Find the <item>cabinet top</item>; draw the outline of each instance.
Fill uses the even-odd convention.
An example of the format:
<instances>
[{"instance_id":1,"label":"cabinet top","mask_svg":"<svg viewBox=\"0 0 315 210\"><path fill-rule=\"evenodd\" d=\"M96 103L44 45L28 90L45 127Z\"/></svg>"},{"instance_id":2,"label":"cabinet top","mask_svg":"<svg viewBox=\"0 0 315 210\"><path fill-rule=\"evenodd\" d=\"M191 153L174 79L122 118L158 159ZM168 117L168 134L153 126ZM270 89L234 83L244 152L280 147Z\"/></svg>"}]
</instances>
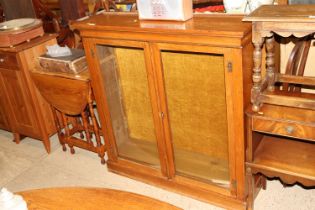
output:
<instances>
[{"instance_id":1,"label":"cabinet top","mask_svg":"<svg viewBox=\"0 0 315 210\"><path fill-rule=\"evenodd\" d=\"M251 32L251 24L242 22L242 16L220 14L208 15L195 15L194 18L184 22L175 21L171 21L139 20L137 14L133 13L116 13L104 12L81 21L76 21L71 26L73 29L77 29L84 32L85 31L104 32L108 31L123 32L142 32L158 34L170 34L174 35L179 34L184 35L203 35L210 36L233 37L242 38ZM83 32L82 36L85 36Z\"/></svg>"}]
</instances>

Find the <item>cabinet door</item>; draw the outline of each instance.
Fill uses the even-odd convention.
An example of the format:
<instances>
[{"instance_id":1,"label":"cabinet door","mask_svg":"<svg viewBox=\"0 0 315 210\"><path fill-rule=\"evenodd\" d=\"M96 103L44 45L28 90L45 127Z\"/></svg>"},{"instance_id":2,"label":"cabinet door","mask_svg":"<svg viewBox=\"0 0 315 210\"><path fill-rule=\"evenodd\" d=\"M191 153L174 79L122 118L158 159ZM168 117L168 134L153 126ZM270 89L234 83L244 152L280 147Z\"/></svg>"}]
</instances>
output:
<instances>
[{"instance_id":1,"label":"cabinet door","mask_svg":"<svg viewBox=\"0 0 315 210\"><path fill-rule=\"evenodd\" d=\"M10 130L8 121L7 117L8 113L6 112L7 108L6 109L7 103L6 105L7 98L6 100L4 92L3 80L0 73L0 129Z\"/></svg>"},{"instance_id":2,"label":"cabinet door","mask_svg":"<svg viewBox=\"0 0 315 210\"><path fill-rule=\"evenodd\" d=\"M108 126L110 126L108 137L114 146L110 149L116 148L117 157L132 160L143 164L147 164L155 168L160 168L160 162L157 139L159 138L156 128L156 120L158 117L154 115L156 107L156 98L152 80L152 76L150 72L152 68L150 61L148 58L149 48L147 44L141 42L121 41L113 41L99 40L95 46L96 62L93 75L99 74L99 80L98 84L104 85L101 90L94 86L96 95L106 95L104 99L97 99L100 101L106 100L107 114ZM97 94L102 90L103 94ZM93 84L98 83L94 81Z\"/></svg>"},{"instance_id":3,"label":"cabinet door","mask_svg":"<svg viewBox=\"0 0 315 210\"><path fill-rule=\"evenodd\" d=\"M155 44L152 51L156 52L156 61L155 66L159 76L159 81L161 93L160 95L164 97L163 109L164 117L163 121L167 140L169 142L168 149L172 151L173 157L173 176L177 175L191 178L205 182L212 183L227 189L231 188L231 182L235 179L234 142L233 126L235 126L233 120L233 111L240 113L233 106L233 91L240 92L242 85L231 88L232 82L231 83L232 73L228 71L229 61L230 49L201 46L190 46L170 44ZM242 110L242 107L237 108Z\"/></svg>"},{"instance_id":4,"label":"cabinet door","mask_svg":"<svg viewBox=\"0 0 315 210\"><path fill-rule=\"evenodd\" d=\"M10 122L12 122L12 128L13 132L17 132L18 133L36 138L40 137L39 136L39 132L38 127L35 120L34 110L31 106L32 102L26 86L20 71L18 70L0 69L0 71L3 81L4 89L8 99L7 105L10 109L10 114L8 115L10 118Z\"/></svg>"}]
</instances>

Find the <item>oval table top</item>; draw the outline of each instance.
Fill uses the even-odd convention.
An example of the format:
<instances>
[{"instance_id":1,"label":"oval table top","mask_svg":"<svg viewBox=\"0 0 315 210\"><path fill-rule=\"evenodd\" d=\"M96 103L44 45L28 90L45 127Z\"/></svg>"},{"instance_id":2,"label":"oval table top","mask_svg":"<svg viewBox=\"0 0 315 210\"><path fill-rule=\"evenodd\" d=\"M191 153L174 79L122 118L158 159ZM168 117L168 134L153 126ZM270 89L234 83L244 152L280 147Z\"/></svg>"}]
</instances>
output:
<instances>
[{"instance_id":1,"label":"oval table top","mask_svg":"<svg viewBox=\"0 0 315 210\"><path fill-rule=\"evenodd\" d=\"M28 206L28 210L57 210L103 210L105 209L112 210L177 210L181 209L170 204L151 198L133 193L110 189L100 188L65 187L67 188L51 188L32 190L20 192L16 194L22 195Z\"/></svg>"}]
</instances>

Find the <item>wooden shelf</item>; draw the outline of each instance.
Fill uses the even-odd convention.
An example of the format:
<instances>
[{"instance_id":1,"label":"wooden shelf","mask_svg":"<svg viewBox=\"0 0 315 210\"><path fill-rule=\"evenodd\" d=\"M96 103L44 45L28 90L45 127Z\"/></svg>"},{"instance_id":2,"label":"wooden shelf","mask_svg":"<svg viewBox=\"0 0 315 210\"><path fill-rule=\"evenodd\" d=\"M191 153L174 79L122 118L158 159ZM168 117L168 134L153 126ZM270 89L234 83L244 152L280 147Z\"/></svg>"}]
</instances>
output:
<instances>
[{"instance_id":1,"label":"wooden shelf","mask_svg":"<svg viewBox=\"0 0 315 210\"><path fill-rule=\"evenodd\" d=\"M286 183L291 184L297 182L301 183L306 186L315 186L315 144L310 142L300 141L287 138L280 138L268 136L264 136L256 150L254 154L254 159L253 163L245 163L251 167L254 173L260 172L269 177L278 177Z\"/></svg>"}]
</instances>

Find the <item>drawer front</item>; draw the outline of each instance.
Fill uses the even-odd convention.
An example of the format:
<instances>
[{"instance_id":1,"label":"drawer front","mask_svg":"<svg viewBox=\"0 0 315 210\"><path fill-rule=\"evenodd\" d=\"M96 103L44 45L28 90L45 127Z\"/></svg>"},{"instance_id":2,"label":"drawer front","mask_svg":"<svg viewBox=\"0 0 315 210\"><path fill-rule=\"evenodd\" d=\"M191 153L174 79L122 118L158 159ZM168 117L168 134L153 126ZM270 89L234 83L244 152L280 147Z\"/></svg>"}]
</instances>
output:
<instances>
[{"instance_id":1,"label":"drawer front","mask_svg":"<svg viewBox=\"0 0 315 210\"><path fill-rule=\"evenodd\" d=\"M0 66L1 68L10 69L18 69L18 64L16 56L16 54L10 53L0 53Z\"/></svg>"},{"instance_id":2,"label":"drawer front","mask_svg":"<svg viewBox=\"0 0 315 210\"><path fill-rule=\"evenodd\" d=\"M285 136L304 139L313 140L315 140L315 126L293 122L282 122L267 119L255 118L253 120L253 130L267 133Z\"/></svg>"}]
</instances>

